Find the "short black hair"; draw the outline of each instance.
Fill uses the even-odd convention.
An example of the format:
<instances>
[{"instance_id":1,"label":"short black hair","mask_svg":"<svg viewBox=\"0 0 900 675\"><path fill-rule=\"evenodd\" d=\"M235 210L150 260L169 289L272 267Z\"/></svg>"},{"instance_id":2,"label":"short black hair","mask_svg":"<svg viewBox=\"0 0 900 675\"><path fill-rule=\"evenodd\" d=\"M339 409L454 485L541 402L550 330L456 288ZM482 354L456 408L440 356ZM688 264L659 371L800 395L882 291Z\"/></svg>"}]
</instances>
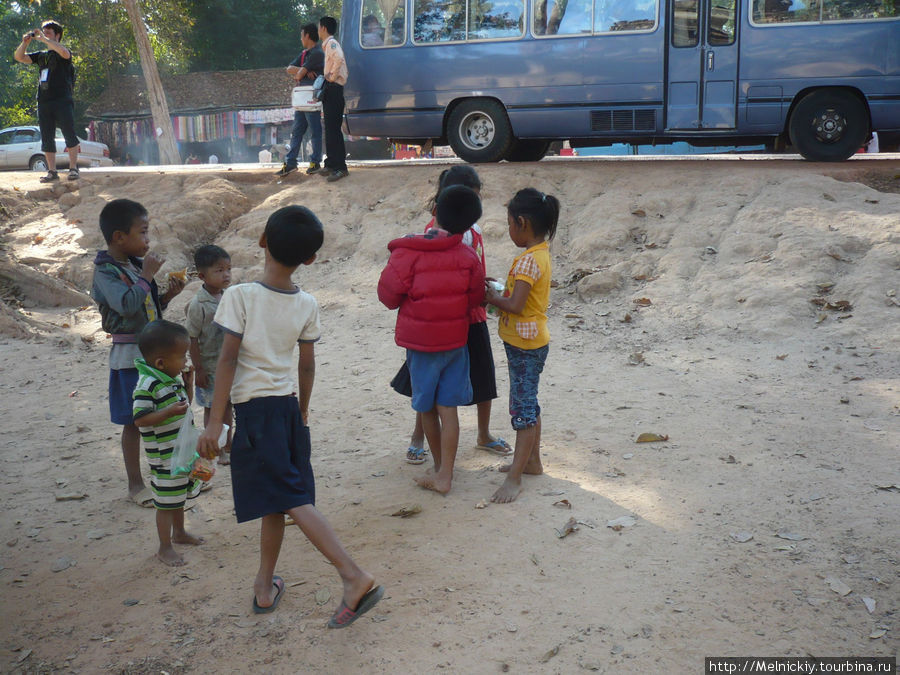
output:
<instances>
[{"instance_id":1,"label":"short black hair","mask_svg":"<svg viewBox=\"0 0 900 675\"><path fill-rule=\"evenodd\" d=\"M230 260L230 256L225 250L218 246L214 245L203 245L196 249L193 255L195 268L199 271L210 268L221 259Z\"/></svg>"},{"instance_id":2,"label":"short black hair","mask_svg":"<svg viewBox=\"0 0 900 675\"><path fill-rule=\"evenodd\" d=\"M313 23L308 23L301 28L301 32L305 34L312 40L317 43L319 39L318 27L317 24Z\"/></svg>"},{"instance_id":3,"label":"short black hair","mask_svg":"<svg viewBox=\"0 0 900 675\"><path fill-rule=\"evenodd\" d=\"M561 205L556 197L542 192L534 188L524 188L517 192L507 206L508 215L517 221L522 218L528 221L536 235L552 240L556 232Z\"/></svg>"},{"instance_id":4,"label":"short black hair","mask_svg":"<svg viewBox=\"0 0 900 675\"><path fill-rule=\"evenodd\" d=\"M329 16L325 16L319 19L319 25L325 28L329 34L333 36L336 32L337 28L337 22L335 18Z\"/></svg>"},{"instance_id":5,"label":"short black hair","mask_svg":"<svg viewBox=\"0 0 900 675\"><path fill-rule=\"evenodd\" d=\"M122 198L111 201L100 211L99 222L100 228L106 242L110 243L113 237L114 232L121 231L127 235L138 218L146 217L148 213L145 207L136 201Z\"/></svg>"},{"instance_id":6,"label":"short black hair","mask_svg":"<svg viewBox=\"0 0 900 675\"><path fill-rule=\"evenodd\" d=\"M62 38L63 28L57 21L53 20L48 20L43 22L41 26L42 29L49 28L58 36L58 40Z\"/></svg>"},{"instance_id":7,"label":"short black hair","mask_svg":"<svg viewBox=\"0 0 900 675\"><path fill-rule=\"evenodd\" d=\"M453 185L442 190L436 201L436 218L438 226L453 234L461 234L468 230L482 215L481 201L477 193L472 189L463 185Z\"/></svg>"},{"instance_id":8,"label":"short black hair","mask_svg":"<svg viewBox=\"0 0 900 675\"><path fill-rule=\"evenodd\" d=\"M313 212L304 206L293 205L281 208L270 215L265 227L267 248L274 259L283 265L295 267L313 257L322 245L324 238L323 226Z\"/></svg>"},{"instance_id":9,"label":"short black hair","mask_svg":"<svg viewBox=\"0 0 900 675\"><path fill-rule=\"evenodd\" d=\"M175 349L179 340L189 341L189 335L187 329L182 325L166 320L160 319L149 323L138 333L137 342L140 351L145 360L150 363L157 357Z\"/></svg>"},{"instance_id":10,"label":"short black hair","mask_svg":"<svg viewBox=\"0 0 900 675\"><path fill-rule=\"evenodd\" d=\"M464 185L480 192L482 188L482 182L476 170L470 164L456 164L447 169L443 170L439 176L437 191L430 203L430 210L434 209L440 192L445 188L454 185Z\"/></svg>"}]
</instances>

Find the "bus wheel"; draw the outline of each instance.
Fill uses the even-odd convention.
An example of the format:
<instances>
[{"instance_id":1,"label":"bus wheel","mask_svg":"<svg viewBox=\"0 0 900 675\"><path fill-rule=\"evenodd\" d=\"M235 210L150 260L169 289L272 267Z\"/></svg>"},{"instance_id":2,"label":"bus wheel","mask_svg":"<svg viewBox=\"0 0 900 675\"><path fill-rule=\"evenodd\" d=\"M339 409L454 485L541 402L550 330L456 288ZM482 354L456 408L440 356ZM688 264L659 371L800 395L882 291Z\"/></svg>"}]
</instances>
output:
<instances>
[{"instance_id":1,"label":"bus wheel","mask_svg":"<svg viewBox=\"0 0 900 675\"><path fill-rule=\"evenodd\" d=\"M498 162L504 157L512 141L512 132L504 109L497 101L486 99L468 99L456 106L450 116L448 124L448 141L454 152L465 161L472 163Z\"/></svg>"},{"instance_id":2,"label":"bus wheel","mask_svg":"<svg viewBox=\"0 0 900 675\"><path fill-rule=\"evenodd\" d=\"M863 144L869 133L867 111L862 101L850 92L836 89L821 89L807 94L796 106L789 121L789 132L791 143L805 159L812 161L842 161L853 155Z\"/></svg>"},{"instance_id":3,"label":"bus wheel","mask_svg":"<svg viewBox=\"0 0 900 675\"><path fill-rule=\"evenodd\" d=\"M538 161L544 157L550 144L550 141L536 140L515 140L511 145L504 158L510 162L525 162Z\"/></svg>"}]
</instances>

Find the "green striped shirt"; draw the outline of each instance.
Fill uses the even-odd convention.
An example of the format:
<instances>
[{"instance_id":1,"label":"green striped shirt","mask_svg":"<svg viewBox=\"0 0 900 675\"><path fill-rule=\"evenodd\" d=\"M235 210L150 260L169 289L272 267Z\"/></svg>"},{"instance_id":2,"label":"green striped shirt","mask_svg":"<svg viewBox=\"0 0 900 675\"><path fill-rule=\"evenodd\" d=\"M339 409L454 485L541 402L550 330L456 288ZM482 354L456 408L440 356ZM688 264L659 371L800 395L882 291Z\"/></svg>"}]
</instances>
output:
<instances>
[{"instance_id":1,"label":"green striped shirt","mask_svg":"<svg viewBox=\"0 0 900 675\"><path fill-rule=\"evenodd\" d=\"M140 429L149 465L169 469L169 462L185 414L173 415L158 425L149 427L141 425L141 417L187 399L186 390L180 378L173 378L147 364L143 359L135 359L135 365L140 376L133 393L133 414L135 423Z\"/></svg>"}]
</instances>

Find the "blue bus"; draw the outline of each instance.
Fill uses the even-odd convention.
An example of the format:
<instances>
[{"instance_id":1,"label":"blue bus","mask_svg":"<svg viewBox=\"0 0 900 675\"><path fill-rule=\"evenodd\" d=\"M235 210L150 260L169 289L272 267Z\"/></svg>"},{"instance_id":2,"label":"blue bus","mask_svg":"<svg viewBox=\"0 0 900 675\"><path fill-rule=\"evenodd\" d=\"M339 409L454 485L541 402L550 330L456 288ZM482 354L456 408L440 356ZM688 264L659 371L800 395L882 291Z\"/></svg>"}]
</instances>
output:
<instances>
[{"instance_id":1,"label":"blue bus","mask_svg":"<svg viewBox=\"0 0 900 675\"><path fill-rule=\"evenodd\" d=\"M569 140L573 147L682 142L697 146L764 144L777 150L789 144L810 161L846 160L877 130L883 148L900 142L900 0L344 0L340 37L350 71L346 92L346 131L358 136L379 136L409 143L449 144L457 155L468 162L531 161L542 158L552 140Z\"/></svg>"}]
</instances>

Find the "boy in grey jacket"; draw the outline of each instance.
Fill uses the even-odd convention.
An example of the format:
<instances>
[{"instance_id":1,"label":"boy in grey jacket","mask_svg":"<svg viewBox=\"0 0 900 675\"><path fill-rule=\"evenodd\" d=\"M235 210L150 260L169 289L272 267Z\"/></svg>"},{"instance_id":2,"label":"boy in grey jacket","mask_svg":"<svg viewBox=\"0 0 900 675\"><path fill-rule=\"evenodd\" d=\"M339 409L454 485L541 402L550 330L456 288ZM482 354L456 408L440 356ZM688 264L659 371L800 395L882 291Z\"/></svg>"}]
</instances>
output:
<instances>
[{"instance_id":1,"label":"boy in grey jacket","mask_svg":"<svg viewBox=\"0 0 900 675\"><path fill-rule=\"evenodd\" d=\"M129 199L117 199L107 204L100 213L100 228L108 246L108 250L98 252L94 262L92 297L98 303L103 329L112 335L113 344L110 354L109 397L111 422L122 425L121 443L130 498L141 506L152 507L153 495L145 486L140 468L140 433L133 419L132 394L139 375L133 361L141 356L137 344L137 334L147 323L161 318L162 311L175 296L183 290L186 281L172 275L166 293L160 296L154 276L166 260L150 251L148 211L140 204Z\"/></svg>"}]
</instances>

